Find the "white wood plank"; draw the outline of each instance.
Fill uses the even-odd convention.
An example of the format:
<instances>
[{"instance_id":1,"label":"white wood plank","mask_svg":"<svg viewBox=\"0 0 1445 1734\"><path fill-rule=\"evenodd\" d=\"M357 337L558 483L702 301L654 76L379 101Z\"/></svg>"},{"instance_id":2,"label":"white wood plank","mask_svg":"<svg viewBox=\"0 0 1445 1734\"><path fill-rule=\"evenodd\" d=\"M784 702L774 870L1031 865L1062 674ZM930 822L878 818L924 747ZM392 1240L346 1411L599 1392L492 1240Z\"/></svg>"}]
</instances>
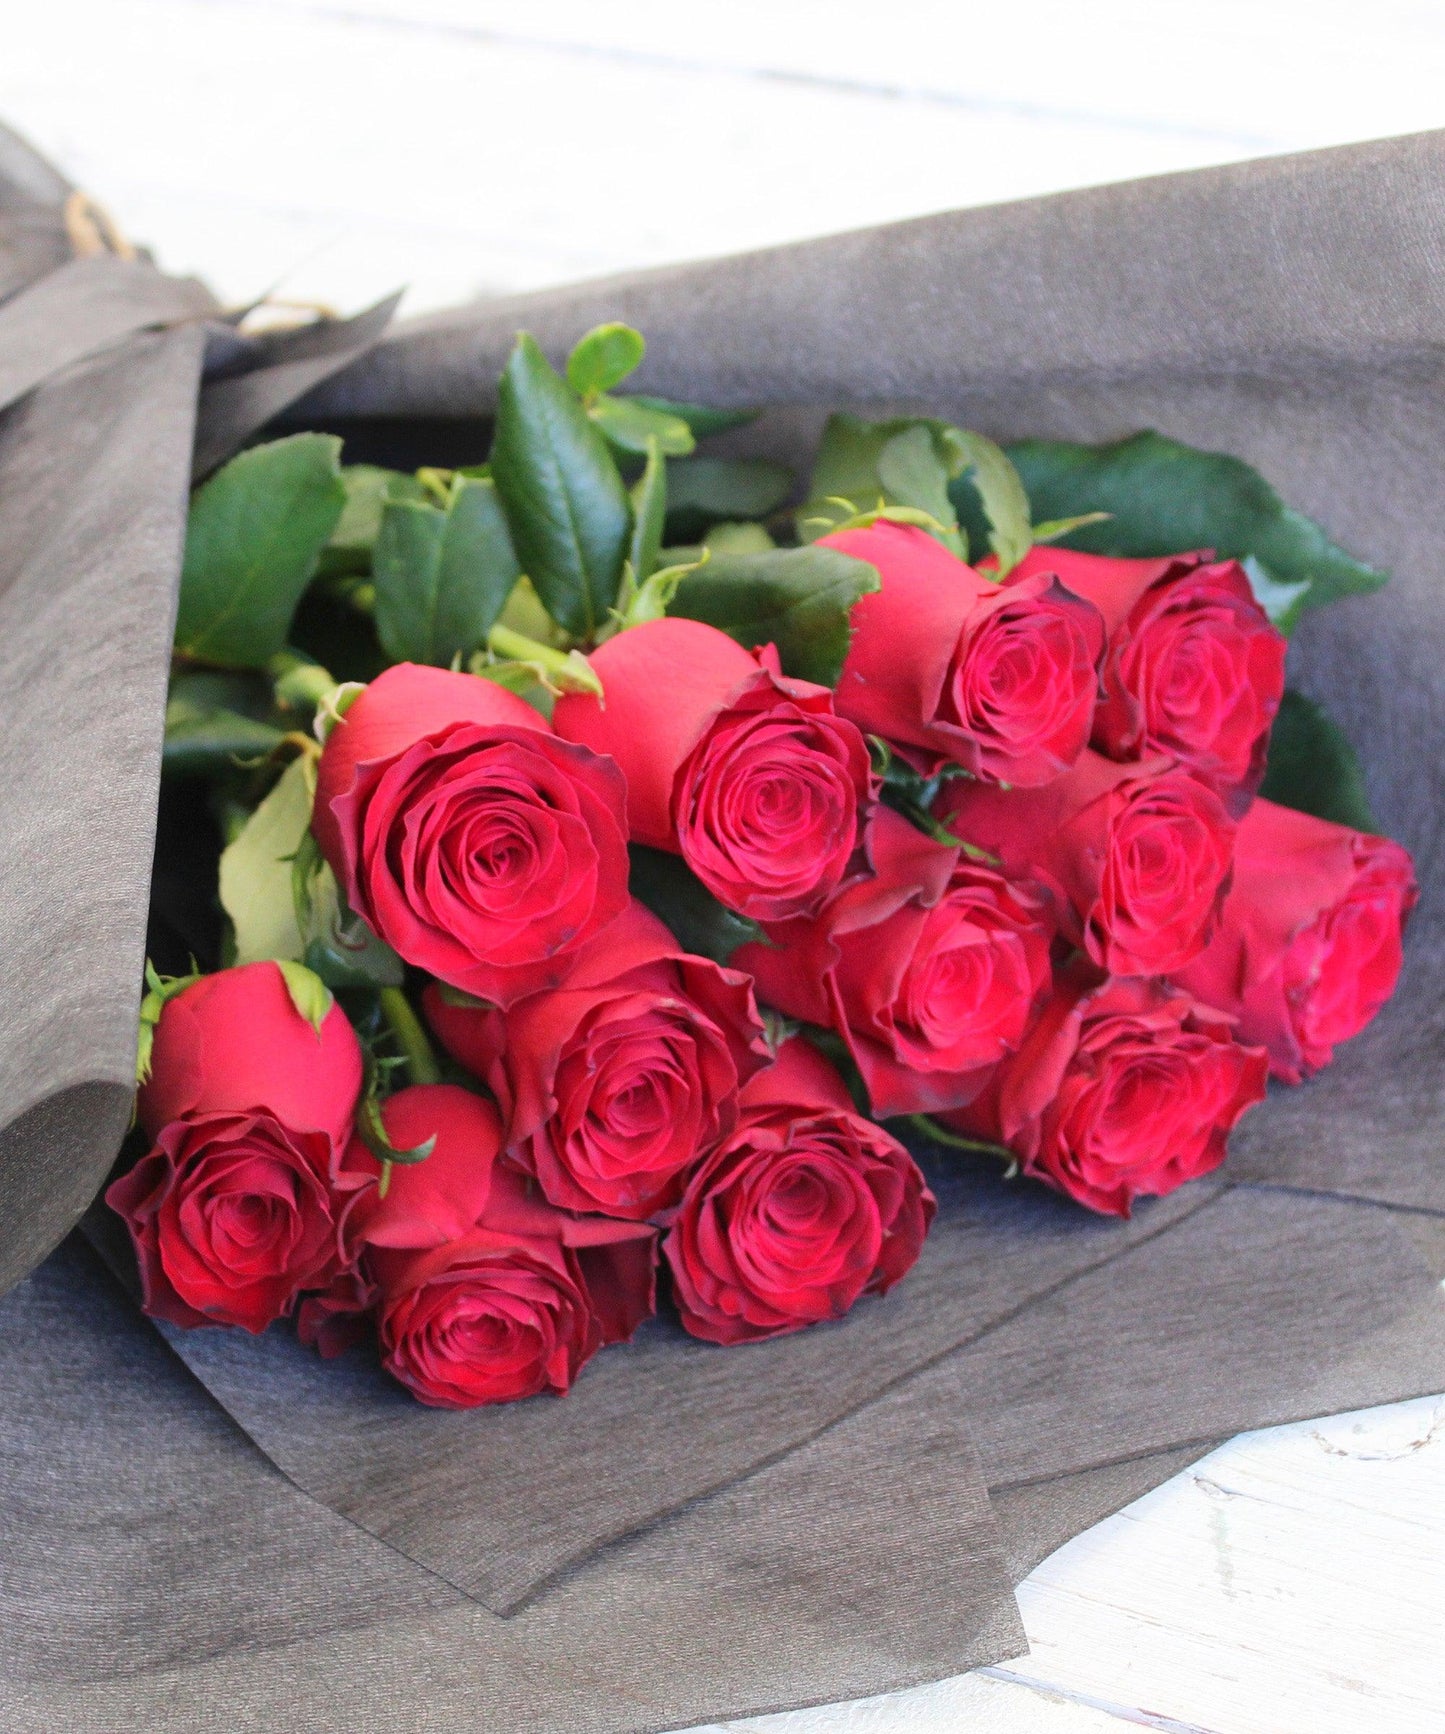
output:
<instances>
[{"instance_id":1,"label":"white wood plank","mask_svg":"<svg viewBox=\"0 0 1445 1734\"><path fill-rule=\"evenodd\" d=\"M1018 1594L1032 1653L1004 1667L895 1696L729 1725L740 1734L922 1734L984 1729L1003 1734L1060 1734L1141 1726L1187 1734L1442 1734L1445 1715L1445 1398L1434 1398L1243 1436L1060 1550L1025 1581ZM984 1683L1014 1688L1011 1697L989 1696Z\"/></svg>"},{"instance_id":2,"label":"white wood plank","mask_svg":"<svg viewBox=\"0 0 1445 1734\"><path fill-rule=\"evenodd\" d=\"M867 0L693 0L683 7L642 0L521 6L517 0L51 0L7 8L0 66L0 113L32 134L174 268L199 271L232 300L269 288L351 306L409 282L413 309L496 291L746 247L907 215L1444 120L1445 13L1382 0L1366 33L1335 0L1304 13L1302 0L1216 0L1207 13L1143 0L1040 0L1006 9L899 0L880 11Z\"/></svg>"}]
</instances>

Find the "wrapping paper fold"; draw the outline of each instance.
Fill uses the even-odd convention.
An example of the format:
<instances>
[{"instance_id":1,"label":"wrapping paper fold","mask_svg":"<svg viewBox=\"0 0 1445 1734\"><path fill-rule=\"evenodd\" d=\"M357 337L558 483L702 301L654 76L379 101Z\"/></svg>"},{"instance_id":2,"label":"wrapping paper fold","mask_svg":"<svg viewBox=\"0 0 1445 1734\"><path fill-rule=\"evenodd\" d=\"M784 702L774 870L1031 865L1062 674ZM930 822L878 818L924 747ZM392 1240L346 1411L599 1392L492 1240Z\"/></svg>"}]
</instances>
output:
<instances>
[{"instance_id":1,"label":"wrapping paper fold","mask_svg":"<svg viewBox=\"0 0 1445 1734\"><path fill-rule=\"evenodd\" d=\"M627 318L648 334L642 390L771 409L739 442L804 463L821 411L846 406L936 412L999 436L1115 437L1145 426L1244 457L1345 544L1396 574L1388 590L1308 617L1292 647L1293 679L1327 704L1358 748L1381 823L1415 850L1424 890L1398 1000L1319 1080L1275 1097L1242 1128L1227 1174L1108 1224L986 1174L935 1161L940 1220L909 1282L836 1326L740 1351L710 1351L660 1322L595 1363L570 1398L454 1417L415 1407L359 1355L324 1368L283 1334L155 1333L80 1241L69 1242L0 1304L0 1720L14 1730L317 1729L648 1730L895 1688L1015 1654L1023 1644L1008 1584L1061 1542L1241 1429L1445 1388L1445 996L1440 995L1445 741L1445 547L1436 500L1445 418L1445 135L1429 135L939 218L448 313L379 339L390 308L276 338L244 338L197 288L112 259L67 263L57 176L0 133L0 648L7 800L0 863L0 1070L10 1122L0 1134L0 1289L31 1271L95 1193L125 1121L171 618L187 487L269 420L333 427L421 463L443 438L481 446L492 383L520 324L556 355L598 319Z\"/></svg>"}]
</instances>

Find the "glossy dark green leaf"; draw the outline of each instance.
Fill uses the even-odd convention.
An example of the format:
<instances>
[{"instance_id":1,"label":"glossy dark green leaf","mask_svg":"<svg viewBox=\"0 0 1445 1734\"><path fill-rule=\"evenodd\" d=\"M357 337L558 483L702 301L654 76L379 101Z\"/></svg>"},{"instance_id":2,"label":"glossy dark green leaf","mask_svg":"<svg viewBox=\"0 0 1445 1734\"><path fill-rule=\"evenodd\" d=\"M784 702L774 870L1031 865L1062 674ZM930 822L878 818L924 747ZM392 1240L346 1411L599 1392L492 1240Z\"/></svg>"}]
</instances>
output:
<instances>
[{"instance_id":1,"label":"glossy dark green leaf","mask_svg":"<svg viewBox=\"0 0 1445 1734\"><path fill-rule=\"evenodd\" d=\"M517 557L551 616L575 637L589 638L615 604L631 528L631 512L625 486L607 442L530 336L522 333L500 381L491 470L504 507Z\"/></svg>"},{"instance_id":2,"label":"glossy dark green leaf","mask_svg":"<svg viewBox=\"0 0 1445 1734\"><path fill-rule=\"evenodd\" d=\"M719 628L747 647L775 643L785 672L826 685L835 685L851 640L851 611L860 596L880 588L875 567L836 550L810 546L747 554L717 554L681 580L668 614L700 620Z\"/></svg>"},{"instance_id":3,"label":"glossy dark green leaf","mask_svg":"<svg viewBox=\"0 0 1445 1734\"><path fill-rule=\"evenodd\" d=\"M1304 586L1288 616L1346 595L1373 591L1385 583L1388 575L1355 559L1330 540L1319 526L1287 506L1258 472L1232 455L1198 450L1149 430L1112 444L1098 446L1031 440L1006 448L1022 478L1036 519L1050 519L1091 511L1109 512L1108 520L1081 528L1063 539L1064 545L1098 553L1143 557L1210 547L1221 557L1254 557L1273 586Z\"/></svg>"},{"instance_id":4,"label":"glossy dark green leaf","mask_svg":"<svg viewBox=\"0 0 1445 1734\"><path fill-rule=\"evenodd\" d=\"M687 543L696 540L712 522L766 518L788 499L794 485L794 474L784 466L762 459L695 458L668 461L668 536L672 542Z\"/></svg>"},{"instance_id":5,"label":"glossy dark green leaf","mask_svg":"<svg viewBox=\"0 0 1445 1734\"><path fill-rule=\"evenodd\" d=\"M634 485L630 494L633 517L633 526L629 546L629 558L635 584L640 586L658 568L667 504L667 475L663 455L654 441L649 448L647 462L642 475Z\"/></svg>"},{"instance_id":6,"label":"glossy dark green leaf","mask_svg":"<svg viewBox=\"0 0 1445 1734\"><path fill-rule=\"evenodd\" d=\"M1266 775L1259 793L1269 800L1355 829L1375 833L1379 830L1369 807L1363 776L1356 756L1346 737L1318 704L1294 690L1286 691L1272 730Z\"/></svg>"},{"instance_id":7,"label":"glossy dark green leaf","mask_svg":"<svg viewBox=\"0 0 1445 1734\"><path fill-rule=\"evenodd\" d=\"M446 508L408 501L387 501L373 556L376 630L389 657L446 667L479 646L499 616L520 572L494 482L457 476Z\"/></svg>"},{"instance_id":8,"label":"glossy dark green leaf","mask_svg":"<svg viewBox=\"0 0 1445 1734\"><path fill-rule=\"evenodd\" d=\"M363 575L370 572L372 550L380 529L383 507L388 499L408 499L424 501L430 496L415 476L372 465L355 465L342 468L341 475L346 497L342 513L320 557L317 571L323 576Z\"/></svg>"},{"instance_id":9,"label":"glossy dark green leaf","mask_svg":"<svg viewBox=\"0 0 1445 1734\"><path fill-rule=\"evenodd\" d=\"M192 498L175 633L176 649L198 660L231 667L258 668L286 643L292 616L346 502L338 461L341 442L334 436L306 433L254 447L234 458L199 488Z\"/></svg>"},{"instance_id":10,"label":"glossy dark green leaf","mask_svg":"<svg viewBox=\"0 0 1445 1734\"><path fill-rule=\"evenodd\" d=\"M644 455L651 444L656 443L665 457L686 456L694 450L695 439L687 423L680 418L641 404L635 398L600 395L586 407L588 415L604 434L612 446L625 454Z\"/></svg>"},{"instance_id":11,"label":"glossy dark green leaf","mask_svg":"<svg viewBox=\"0 0 1445 1734\"><path fill-rule=\"evenodd\" d=\"M828 419L816 458L807 502L797 513L799 537L815 541L853 517L884 507L902 507L921 512L940 526L935 534L957 553L964 550L947 484L965 463L956 431L939 422L916 417L875 422L839 413Z\"/></svg>"},{"instance_id":12,"label":"glossy dark green leaf","mask_svg":"<svg viewBox=\"0 0 1445 1734\"><path fill-rule=\"evenodd\" d=\"M675 401L650 395L636 394L631 401L677 417L687 424L695 438L702 438L738 427L749 425L756 420L760 412L756 409L726 409Z\"/></svg>"},{"instance_id":13,"label":"glossy dark green leaf","mask_svg":"<svg viewBox=\"0 0 1445 1734\"><path fill-rule=\"evenodd\" d=\"M731 911L712 895L678 856L635 844L629 851L631 862L629 885L632 894L664 922L685 951L725 965L737 947L764 937L756 923Z\"/></svg>"},{"instance_id":14,"label":"glossy dark green leaf","mask_svg":"<svg viewBox=\"0 0 1445 1734\"><path fill-rule=\"evenodd\" d=\"M599 325L586 333L573 348L568 359L566 371L568 382L576 393L585 398L611 391L637 368L645 354L645 341L641 333L623 323L612 322Z\"/></svg>"},{"instance_id":15,"label":"glossy dark green leaf","mask_svg":"<svg viewBox=\"0 0 1445 1734\"><path fill-rule=\"evenodd\" d=\"M237 760L259 759L274 749L283 738L284 726L275 718L266 686L249 676L196 671L179 675L173 680L167 704L162 766L165 775L184 777L221 775L235 769Z\"/></svg>"}]
</instances>

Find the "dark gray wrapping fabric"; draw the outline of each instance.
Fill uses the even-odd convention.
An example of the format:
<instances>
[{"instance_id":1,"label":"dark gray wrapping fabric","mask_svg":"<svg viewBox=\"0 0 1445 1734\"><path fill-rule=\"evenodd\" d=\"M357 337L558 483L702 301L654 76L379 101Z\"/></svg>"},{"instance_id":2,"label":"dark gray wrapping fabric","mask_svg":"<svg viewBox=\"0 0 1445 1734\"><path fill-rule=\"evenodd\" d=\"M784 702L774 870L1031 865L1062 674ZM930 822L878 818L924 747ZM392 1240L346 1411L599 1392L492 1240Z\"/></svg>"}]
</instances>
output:
<instances>
[{"instance_id":1,"label":"dark gray wrapping fabric","mask_svg":"<svg viewBox=\"0 0 1445 1734\"><path fill-rule=\"evenodd\" d=\"M1275 1097L1247 1123L1225 1185L1201 1184L1121 1225L1100 1223L977 1168L942 1171L943 1212L923 1261L903 1288L830 1329L765 1347L718 1354L657 1326L592 1366L570 1399L470 1417L438 1417L382 1392L364 1356L324 1369L285 1342L196 1333L173 1340L217 1407L73 1244L1 1305L0 1704L6 1729L326 1729L641 1730L898 1687L1013 1653L1020 1641L1003 1570L1017 1576L1060 1542L1239 1429L1445 1388L1445 1180L1442 1175L1441 853L1445 542L1435 501L1445 419L1445 135L1432 135L944 217L444 315L397 334L302 403L292 423L483 415L515 327L526 323L556 356L591 322L628 317L650 340L640 390L778 409L746 438L806 462L801 435L827 406L916 407L998 434L1106 438L1145 426L1243 455L1346 544L1397 573L1390 590L1307 620L1293 651L1298 681L1326 700L1360 749L1381 823L1415 849L1425 889L1400 999L1323 1079ZM286 395L214 388L203 411L225 451ZM23 1146L91 1127L78 1097ZM29 1051L16 1076L44 1079L48 1056Z\"/></svg>"}]
</instances>

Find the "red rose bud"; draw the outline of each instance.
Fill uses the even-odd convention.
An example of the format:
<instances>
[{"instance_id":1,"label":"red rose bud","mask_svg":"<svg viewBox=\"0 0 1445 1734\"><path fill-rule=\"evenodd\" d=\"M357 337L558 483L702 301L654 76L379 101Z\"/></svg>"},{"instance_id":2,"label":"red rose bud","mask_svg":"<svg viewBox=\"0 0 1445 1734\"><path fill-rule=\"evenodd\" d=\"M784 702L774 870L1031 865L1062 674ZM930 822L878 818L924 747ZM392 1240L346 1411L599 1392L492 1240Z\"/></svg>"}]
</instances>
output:
<instances>
[{"instance_id":1,"label":"red rose bud","mask_svg":"<svg viewBox=\"0 0 1445 1734\"><path fill-rule=\"evenodd\" d=\"M313 830L351 905L404 959L468 992L502 1004L562 980L577 947L619 913L626 903L625 792L616 766L555 736L535 709L493 682L434 668L403 664L388 669L360 694L330 735L320 761Z\"/></svg>"},{"instance_id":2,"label":"red rose bud","mask_svg":"<svg viewBox=\"0 0 1445 1734\"><path fill-rule=\"evenodd\" d=\"M959 780L944 786L934 813L956 835L999 857L1008 872L1035 877L1056 893L1061 931L1105 972L1117 975L1150 975L1179 970L1202 950L1212 936L1229 880L1236 827L1217 795L1195 778L1163 761L1121 766L1087 749L1074 769L1043 789L1001 790Z\"/></svg>"},{"instance_id":3,"label":"red rose bud","mask_svg":"<svg viewBox=\"0 0 1445 1734\"><path fill-rule=\"evenodd\" d=\"M503 1146L502 1122L495 1106L455 1084L406 1087L382 1103L381 1120L389 1142L396 1150L411 1150L435 1139L431 1153L419 1162L392 1163L385 1194L380 1191L381 1164L360 1137L353 1138L344 1160L344 1171L367 1189L356 1200L347 1222L347 1242L355 1255L369 1248L424 1250L463 1236L478 1224L490 1200L494 1168Z\"/></svg>"},{"instance_id":4,"label":"red rose bud","mask_svg":"<svg viewBox=\"0 0 1445 1734\"><path fill-rule=\"evenodd\" d=\"M1078 963L1061 972L1056 990L1017 1052L1002 1063L987 1089L970 1105L940 1117L954 1129L1008 1146L1026 1172L1097 1212L1128 1217L1135 1197L1163 1195L1217 1167L1224 1159L1229 1132L1245 1111L1266 1093L1265 1053L1235 1041L1229 1020L1163 981L1100 979Z\"/></svg>"},{"instance_id":5,"label":"red rose bud","mask_svg":"<svg viewBox=\"0 0 1445 1734\"><path fill-rule=\"evenodd\" d=\"M257 1334L292 1309L302 1290L327 1286L342 1268L340 1233L347 1203L361 1182L337 1175L333 1140L325 1130L290 1128L268 1112L206 1111L170 1122L160 1132L152 1151L106 1190L107 1203L126 1220L136 1252L146 1313L182 1326L229 1324Z\"/></svg>"},{"instance_id":6,"label":"red rose bud","mask_svg":"<svg viewBox=\"0 0 1445 1734\"><path fill-rule=\"evenodd\" d=\"M871 563L880 574L881 590L860 598L852 611L853 638L835 694L839 714L889 741L907 762L928 775L950 760L983 780L1033 786L1049 781L1072 765L1090 738L1105 631L1096 609L1049 576L1014 573L1001 585L980 575L921 529L880 521L870 527L829 535L822 544Z\"/></svg>"},{"instance_id":7,"label":"red rose bud","mask_svg":"<svg viewBox=\"0 0 1445 1734\"><path fill-rule=\"evenodd\" d=\"M682 619L659 619L619 633L593 652L589 661L603 684L604 700L576 692L559 697L553 718L559 734L614 758L626 774L631 835L641 843L680 854L705 885L727 906L758 919L776 920L811 910L840 883L855 851L859 813L871 794L872 779L867 747L857 727L833 714L833 694L825 687L781 677L767 652L757 657L711 626Z\"/></svg>"},{"instance_id":8,"label":"red rose bud","mask_svg":"<svg viewBox=\"0 0 1445 1734\"><path fill-rule=\"evenodd\" d=\"M1015 573L1050 574L1098 607L1108 631L1102 698L1094 720L1093 745L1112 759L1135 760L1160 754L1171 758L1243 804L1263 777L1269 732L1283 693L1286 643L1257 602L1245 570L1235 561L1211 562L1199 553L1152 560L1115 559L1037 546L1027 554Z\"/></svg>"},{"instance_id":9,"label":"red rose bud","mask_svg":"<svg viewBox=\"0 0 1445 1734\"><path fill-rule=\"evenodd\" d=\"M453 1057L487 1083L502 1104L511 1156L534 1174L547 1200L561 1208L641 1219L676 1203L698 1155L736 1122L738 1085L766 1063L768 1055L748 976L681 952L665 926L636 902L583 950L564 988L524 1000L508 1009L457 1006L433 986L424 997L430 1025Z\"/></svg>"},{"instance_id":10,"label":"red rose bud","mask_svg":"<svg viewBox=\"0 0 1445 1734\"><path fill-rule=\"evenodd\" d=\"M1236 1018L1240 1038L1266 1047L1273 1075L1295 1084L1331 1061L1335 1047L1358 1033L1391 996L1401 968L1403 926L1418 897L1411 859L1401 845L1257 799L1239 825L1234 882L1214 941L1175 978L1190 993Z\"/></svg>"},{"instance_id":11,"label":"red rose bud","mask_svg":"<svg viewBox=\"0 0 1445 1734\"><path fill-rule=\"evenodd\" d=\"M854 1109L837 1073L800 1037L782 1044L777 1061L744 1086L739 1126L707 1158L689 1184L664 1246L683 1323L691 1334L724 1345L776 1336L845 1314L863 1293L886 1293L915 1263L937 1205L919 1170L902 1145Z\"/></svg>"},{"instance_id":12,"label":"red rose bud","mask_svg":"<svg viewBox=\"0 0 1445 1734\"><path fill-rule=\"evenodd\" d=\"M154 1034L149 1080L138 1093L138 1119L153 1140L170 1121L217 1113L255 1111L267 1114L291 1131L320 1130L343 1147L348 1138L363 1077L360 1047L345 1014L333 1003L318 1031L295 1007L281 970L273 962L259 962L206 975L165 1004Z\"/></svg>"},{"instance_id":13,"label":"red rose bud","mask_svg":"<svg viewBox=\"0 0 1445 1734\"><path fill-rule=\"evenodd\" d=\"M733 961L754 975L761 997L791 1016L841 1032L864 1080L875 1114L931 1113L967 1102L999 1059L1017 1045L1050 978L1050 947L1054 932L1048 897L1038 886L1008 877L932 840L889 808L878 808L870 822L867 841L875 875L840 889L817 917L768 927L768 943L743 947Z\"/></svg>"},{"instance_id":14,"label":"red rose bud","mask_svg":"<svg viewBox=\"0 0 1445 1734\"><path fill-rule=\"evenodd\" d=\"M546 1391L562 1395L598 1348L630 1337L655 1306L656 1231L644 1225L566 1216L530 1194L527 1178L499 1165L481 1221L466 1235L430 1250L415 1252L372 1251L367 1257L379 1283L378 1332L383 1365L423 1403L444 1408L466 1408L524 1398Z\"/></svg>"}]
</instances>

